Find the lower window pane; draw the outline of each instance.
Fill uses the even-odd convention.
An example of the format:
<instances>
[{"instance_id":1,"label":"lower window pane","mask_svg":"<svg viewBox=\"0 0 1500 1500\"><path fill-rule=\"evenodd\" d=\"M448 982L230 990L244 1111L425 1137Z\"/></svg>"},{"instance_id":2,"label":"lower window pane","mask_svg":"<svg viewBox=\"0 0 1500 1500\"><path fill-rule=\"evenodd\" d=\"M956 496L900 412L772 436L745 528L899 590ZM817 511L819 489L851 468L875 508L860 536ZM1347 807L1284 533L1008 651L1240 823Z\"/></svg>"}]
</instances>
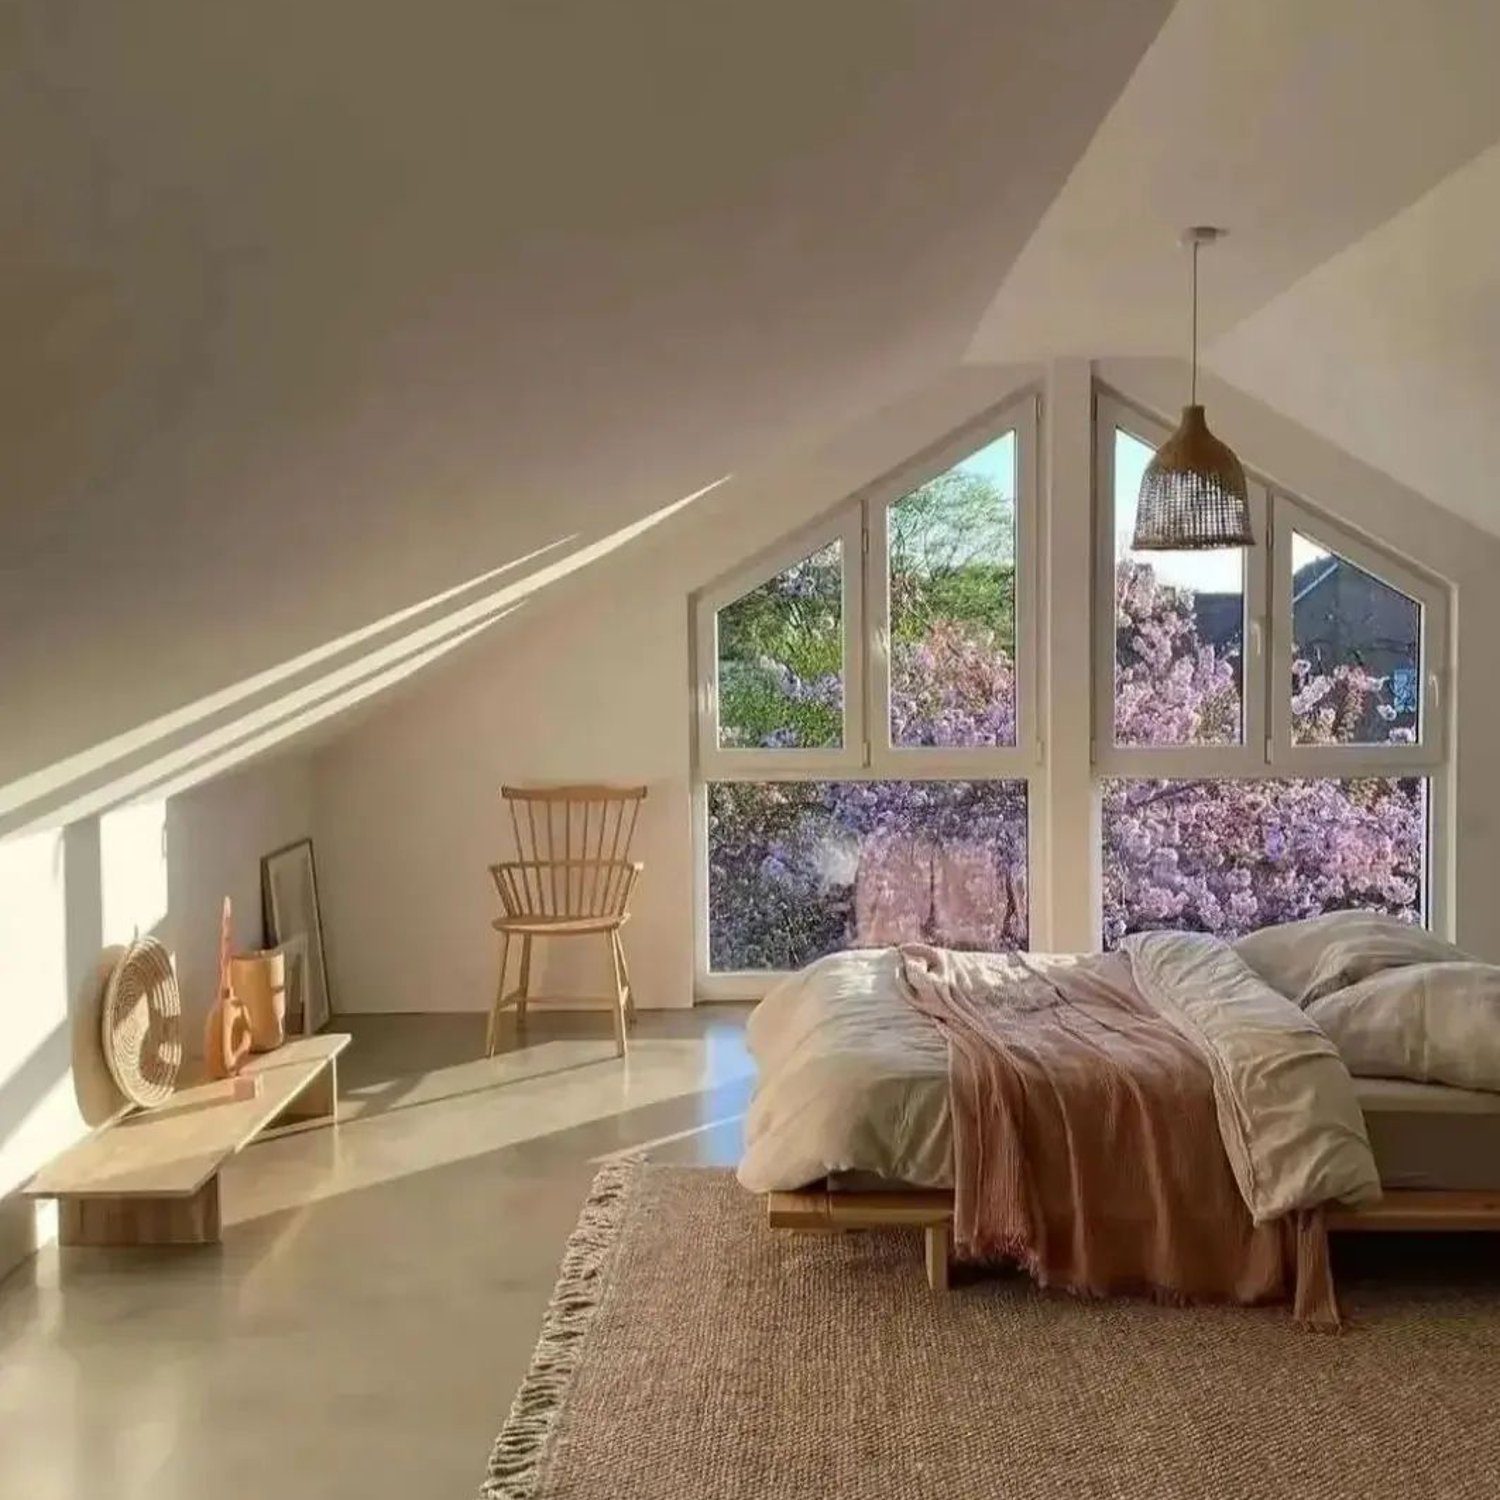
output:
<instances>
[{"instance_id":1,"label":"lower window pane","mask_svg":"<svg viewBox=\"0 0 1500 1500\"><path fill-rule=\"evenodd\" d=\"M1111 949L1128 933L1157 929L1180 929L1236 937L1253 929L1342 909L1378 909L1418 923L1425 918L1423 875L1428 838L1428 786L1424 778L1296 780L1107 780L1103 784L1104 943Z\"/></svg>"},{"instance_id":2,"label":"lower window pane","mask_svg":"<svg viewBox=\"0 0 1500 1500\"><path fill-rule=\"evenodd\" d=\"M1025 948L1027 941L1027 786L1024 781L870 781L714 783L708 789L708 884L710 967L715 971L793 970L840 949L922 940L955 949L994 950Z\"/></svg>"}]
</instances>

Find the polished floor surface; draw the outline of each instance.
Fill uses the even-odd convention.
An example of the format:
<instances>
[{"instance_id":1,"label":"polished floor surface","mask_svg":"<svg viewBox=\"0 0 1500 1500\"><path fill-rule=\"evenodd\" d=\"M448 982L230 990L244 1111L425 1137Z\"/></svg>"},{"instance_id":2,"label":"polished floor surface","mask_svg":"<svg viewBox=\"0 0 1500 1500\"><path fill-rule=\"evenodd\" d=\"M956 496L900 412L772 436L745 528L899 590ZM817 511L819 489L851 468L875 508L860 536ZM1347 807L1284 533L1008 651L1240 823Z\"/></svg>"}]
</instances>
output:
<instances>
[{"instance_id":1,"label":"polished floor surface","mask_svg":"<svg viewBox=\"0 0 1500 1500\"><path fill-rule=\"evenodd\" d=\"M492 1441L525 1368L577 1208L600 1159L648 1145L655 1160L720 1164L736 1160L753 1071L743 1047L743 1008L642 1014L627 1062L615 1060L606 1019L597 1015L533 1015L522 1039L511 1029L497 1058L482 1061L482 1016L341 1018L356 1040L342 1062L343 1124L280 1137L247 1150L223 1172L224 1242L220 1248L164 1252L45 1251L0 1284L0 1497L23 1499L298 1500L302 1497L425 1500L474 1494Z\"/></svg>"}]
</instances>

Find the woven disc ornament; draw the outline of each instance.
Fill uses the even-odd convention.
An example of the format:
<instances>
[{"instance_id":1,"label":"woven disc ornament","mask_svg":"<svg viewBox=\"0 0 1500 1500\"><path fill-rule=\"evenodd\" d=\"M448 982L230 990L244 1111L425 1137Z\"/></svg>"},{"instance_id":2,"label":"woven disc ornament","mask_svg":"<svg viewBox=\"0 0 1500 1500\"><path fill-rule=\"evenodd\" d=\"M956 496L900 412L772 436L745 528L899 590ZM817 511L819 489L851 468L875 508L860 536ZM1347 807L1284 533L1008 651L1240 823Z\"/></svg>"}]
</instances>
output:
<instances>
[{"instance_id":1,"label":"woven disc ornament","mask_svg":"<svg viewBox=\"0 0 1500 1500\"><path fill-rule=\"evenodd\" d=\"M172 1096L183 1058L180 997L169 954L157 940L147 937L132 942L111 974L101 1009L101 1036L106 1065L119 1088L131 1102L143 1108L159 1106Z\"/></svg>"}]
</instances>

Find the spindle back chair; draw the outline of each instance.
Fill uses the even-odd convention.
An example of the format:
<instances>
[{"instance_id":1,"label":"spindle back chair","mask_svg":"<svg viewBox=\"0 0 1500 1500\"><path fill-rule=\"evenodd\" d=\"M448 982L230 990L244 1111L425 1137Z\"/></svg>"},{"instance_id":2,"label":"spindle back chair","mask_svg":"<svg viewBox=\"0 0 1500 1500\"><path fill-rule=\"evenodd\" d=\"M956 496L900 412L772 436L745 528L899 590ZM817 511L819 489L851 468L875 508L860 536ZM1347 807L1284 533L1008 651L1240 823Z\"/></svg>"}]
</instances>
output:
<instances>
[{"instance_id":1,"label":"spindle back chair","mask_svg":"<svg viewBox=\"0 0 1500 1500\"><path fill-rule=\"evenodd\" d=\"M507 805L518 858L490 866L504 913L491 924L501 937L500 974L486 1039L488 1056L495 1052L502 1012L514 1004L518 1022L524 1022L530 994L532 939L604 935L609 949L615 994L603 1000L613 1014L617 1055L626 1055L626 1027L634 1020L634 998L620 930L629 919L629 901L643 866L628 859L646 788L588 784L530 788L503 786L500 794ZM512 936L520 938L520 968L517 989L507 992L506 981Z\"/></svg>"}]
</instances>

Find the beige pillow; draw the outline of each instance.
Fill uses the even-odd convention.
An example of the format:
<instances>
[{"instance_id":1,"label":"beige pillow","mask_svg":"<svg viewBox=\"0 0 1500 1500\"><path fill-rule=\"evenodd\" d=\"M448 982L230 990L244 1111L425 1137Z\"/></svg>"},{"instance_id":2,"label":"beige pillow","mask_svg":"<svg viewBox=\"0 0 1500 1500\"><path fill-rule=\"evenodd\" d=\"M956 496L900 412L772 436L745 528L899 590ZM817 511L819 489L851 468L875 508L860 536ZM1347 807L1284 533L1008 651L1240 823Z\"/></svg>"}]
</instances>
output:
<instances>
[{"instance_id":1,"label":"beige pillow","mask_svg":"<svg viewBox=\"0 0 1500 1500\"><path fill-rule=\"evenodd\" d=\"M1500 1092L1500 967L1476 962L1439 962L1389 969L1309 1003L1305 1012L1333 1042L1351 1075L1394 1078Z\"/></svg>"},{"instance_id":2,"label":"beige pillow","mask_svg":"<svg viewBox=\"0 0 1500 1500\"><path fill-rule=\"evenodd\" d=\"M1273 989L1301 1005L1383 971L1412 964L1467 960L1468 954L1422 928L1382 913L1348 910L1258 930L1232 944L1237 954Z\"/></svg>"}]
</instances>

